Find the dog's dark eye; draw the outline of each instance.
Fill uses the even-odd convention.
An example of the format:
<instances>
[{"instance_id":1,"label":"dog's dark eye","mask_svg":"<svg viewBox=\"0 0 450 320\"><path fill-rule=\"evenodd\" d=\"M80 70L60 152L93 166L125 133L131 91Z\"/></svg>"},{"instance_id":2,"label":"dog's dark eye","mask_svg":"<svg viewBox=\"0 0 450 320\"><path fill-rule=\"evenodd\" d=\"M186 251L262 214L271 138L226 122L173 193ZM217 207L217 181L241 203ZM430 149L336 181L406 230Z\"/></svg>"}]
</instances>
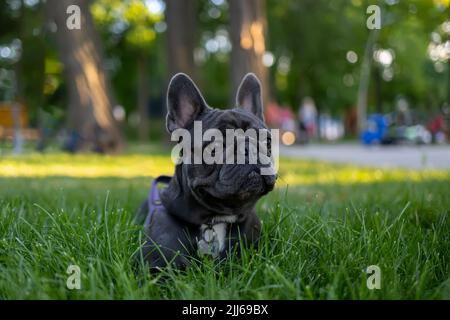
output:
<instances>
[{"instance_id":1,"label":"dog's dark eye","mask_svg":"<svg viewBox=\"0 0 450 320\"><path fill-rule=\"evenodd\" d=\"M260 136L261 139L259 143L259 152L267 153L265 155L269 157L273 156L272 155L271 144L271 137L269 134L267 137L263 137L266 139L264 139L261 137Z\"/></svg>"}]
</instances>

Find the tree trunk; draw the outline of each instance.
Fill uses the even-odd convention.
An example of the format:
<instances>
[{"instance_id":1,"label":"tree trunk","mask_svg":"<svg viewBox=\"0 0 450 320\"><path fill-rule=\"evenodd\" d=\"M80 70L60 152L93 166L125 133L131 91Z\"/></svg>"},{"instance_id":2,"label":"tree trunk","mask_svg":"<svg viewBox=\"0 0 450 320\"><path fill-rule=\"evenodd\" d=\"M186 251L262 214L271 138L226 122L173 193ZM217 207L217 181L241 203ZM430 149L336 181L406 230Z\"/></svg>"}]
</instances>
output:
<instances>
[{"instance_id":1,"label":"tree trunk","mask_svg":"<svg viewBox=\"0 0 450 320\"><path fill-rule=\"evenodd\" d=\"M358 91L357 104L357 125L359 134L365 130L366 124L367 105L370 76L371 67L372 61L373 49L378 37L379 31L377 30L371 30L366 45L364 57L361 68L360 78Z\"/></svg>"},{"instance_id":2,"label":"tree trunk","mask_svg":"<svg viewBox=\"0 0 450 320\"><path fill-rule=\"evenodd\" d=\"M383 113L382 102L382 80L381 71L379 67L375 67L374 71L375 85L375 93L376 109L377 113L381 114Z\"/></svg>"},{"instance_id":3,"label":"tree trunk","mask_svg":"<svg viewBox=\"0 0 450 320\"><path fill-rule=\"evenodd\" d=\"M194 79L195 79L195 72L193 54L195 42L195 21L196 17L195 12L195 0L166 0L166 7L167 39L169 62L168 60L170 77L179 72L184 72Z\"/></svg>"},{"instance_id":4,"label":"tree trunk","mask_svg":"<svg viewBox=\"0 0 450 320\"><path fill-rule=\"evenodd\" d=\"M265 5L263 0L229 0L230 12L230 34L232 46L231 59L231 76L232 84L231 101L234 106L235 93L244 75L249 72L255 73L261 81L262 86L263 104L266 105L269 101L269 89L267 68L262 64L262 58L266 49L265 43L266 21Z\"/></svg>"},{"instance_id":5,"label":"tree trunk","mask_svg":"<svg viewBox=\"0 0 450 320\"><path fill-rule=\"evenodd\" d=\"M15 88L14 97L15 101L23 105L26 105L26 101L24 93L23 60L23 44L22 46L22 57L16 62L14 66L15 74ZM20 0L20 16L19 39L24 39L25 29L25 5L24 0Z\"/></svg>"},{"instance_id":6,"label":"tree trunk","mask_svg":"<svg viewBox=\"0 0 450 320\"><path fill-rule=\"evenodd\" d=\"M68 127L73 133L72 137L76 137L70 144L69 150L75 151L92 145L96 151L109 153L119 151L123 145L123 139L117 124L112 114L112 109L115 104L107 75L103 65L103 56L99 36L95 29L89 9L90 0L47 0L47 8L50 19L56 23L57 29L56 38L60 56L64 66L65 77L68 94L68 117L67 121ZM69 30L65 21L72 15L65 12L70 5L76 5L80 8L81 16L81 28Z\"/></svg>"},{"instance_id":7,"label":"tree trunk","mask_svg":"<svg viewBox=\"0 0 450 320\"><path fill-rule=\"evenodd\" d=\"M450 108L450 59L448 59L447 62L447 66L448 70L447 71L448 75L446 76L448 76L447 91L447 106L449 106ZM449 42L450 40L450 35L449 37Z\"/></svg>"},{"instance_id":8,"label":"tree trunk","mask_svg":"<svg viewBox=\"0 0 450 320\"><path fill-rule=\"evenodd\" d=\"M141 54L138 59L138 101L139 119L140 119L138 132L139 140L142 141L147 141L149 138L149 114L148 110L149 92L149 82L147 70L147 60L144 54Z\"/></svg>"}]
</instances>

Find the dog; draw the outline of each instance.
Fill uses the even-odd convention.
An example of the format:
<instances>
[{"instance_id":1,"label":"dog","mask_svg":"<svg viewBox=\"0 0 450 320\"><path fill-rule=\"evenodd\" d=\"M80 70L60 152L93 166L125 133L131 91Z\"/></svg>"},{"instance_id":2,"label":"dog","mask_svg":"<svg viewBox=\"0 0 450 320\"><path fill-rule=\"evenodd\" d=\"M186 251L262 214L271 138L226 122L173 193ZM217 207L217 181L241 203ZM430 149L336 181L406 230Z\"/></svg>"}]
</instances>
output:
<instances>
[{"instance_id":1,"label":"dog","mask_svg":"<svg viewBox=\"0 0 450 320\"><path fill-rule=\"evenodd\" d=\"M209 255L215 258L224 258L242 243L256 246L261 233L261 223L255 212L256 202L263 196L273 190L276 180L276 173L261 175L260 169L273 165L259 163L253 164L210 164L180 163L176 165L174 175L168 182L167 187L158 192L158 205L154 209L144 226L145 241L141 248L142 256L152 270L166 267L170 264L178 268L185 268L190 262L190 258L200 255ZM167 93L167 106L166 127L169 134L178 129L184 129L193 134L194 121L201 122L203 131L210 129L217 129L223 132L227 129L243 129L268 130L264 121L260 82L254 74L250 73L243 78L236 96L236 107L226 110L220 110L209 107L196 85L186 74L178 73L171 79ZM148 202L144 202L141 212L149 212Z\"/></svg>"}]
</instances>

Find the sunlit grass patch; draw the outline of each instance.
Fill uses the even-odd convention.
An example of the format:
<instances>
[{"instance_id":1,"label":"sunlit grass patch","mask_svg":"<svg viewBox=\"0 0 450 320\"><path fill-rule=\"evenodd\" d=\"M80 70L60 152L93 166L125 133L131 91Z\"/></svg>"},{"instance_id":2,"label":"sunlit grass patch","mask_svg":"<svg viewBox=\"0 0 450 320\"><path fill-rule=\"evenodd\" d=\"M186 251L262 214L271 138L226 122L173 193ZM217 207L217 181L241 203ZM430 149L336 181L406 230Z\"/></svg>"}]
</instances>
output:
<instances>
[{"instance_id":1,"label":"sunlit grass patch","mask_svg":"<svg viewBox=\"0 0 450 320\"><path fill-rule=\"evenodd\" d=\"M60 153L52 154L34 154L17 157L6 157L0 161L0 176L7 177L37 177L60 176L86 178L113 177L131 178L132 177L153 177L162 174L171 174L173 171L173 165L168 156L162 155L137 155L139 154L113 156L90 154L71 155Z\"/></svg>"},{"instance_id":2,"label":"sunlit grass patch","mask_svg":"<svg viewBox=\"0 0 450 320\"><path fill-rule=\"evenodd\" d=\"M29 155L19 156L10 156L0 159L0 177L41 177L62 176L78 178L90 178L113 177L121 178L154 177L163 174L172 174L174 170L174 165L168 155L164 154L151 155L139 154L133 154L110 156L91 154L71 155L60 153L42 154L34 153ZM400 169L381 169L363 168L352 165L333 164L317 161L298 160L285 158L281 158L280 165L278 186L290 185L335 184L370 183L388 181L419 181L428 179L437 180L450 180L450 171L440 170L427 170L423 171Z\"/></svg>"},{"instance_id":3,"label":"sunlit grass patch","mask_svg":"<svg viewBox=\"0 0 450 320\"><path fill-rule=\"evenodd\" d=\"M385 169L362 167L354 166L356 165L335 164L319 161L310 161L282 158L280 164L280 182L284 184L293 186L298 185L323 184L358 184L382 182L397 181L413 181L433 180L450 181L450 170L419 170L397 169Z\"/></svg>"}]
</instances>

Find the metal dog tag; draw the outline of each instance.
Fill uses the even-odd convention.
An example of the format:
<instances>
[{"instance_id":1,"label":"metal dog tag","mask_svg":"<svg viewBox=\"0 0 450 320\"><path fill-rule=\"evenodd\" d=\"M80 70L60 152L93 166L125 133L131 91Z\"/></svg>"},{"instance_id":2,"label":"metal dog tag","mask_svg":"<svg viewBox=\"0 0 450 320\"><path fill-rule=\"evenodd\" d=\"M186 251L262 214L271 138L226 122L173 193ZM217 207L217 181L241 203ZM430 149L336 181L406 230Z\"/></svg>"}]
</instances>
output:
<instances>
[{"instance_id":1,"label":"metal dog tag","mask_svg":"<svg viewBox=\"0 0 450 320\"><path fill-rule=\"evenodd\" d=\"M197 242L197 253L201 256L207 255L213 258L217 258L220 253L220 243L216 232L213 225L210 225L203 229L202 239Z\"/></svg>"}]
</instances>

